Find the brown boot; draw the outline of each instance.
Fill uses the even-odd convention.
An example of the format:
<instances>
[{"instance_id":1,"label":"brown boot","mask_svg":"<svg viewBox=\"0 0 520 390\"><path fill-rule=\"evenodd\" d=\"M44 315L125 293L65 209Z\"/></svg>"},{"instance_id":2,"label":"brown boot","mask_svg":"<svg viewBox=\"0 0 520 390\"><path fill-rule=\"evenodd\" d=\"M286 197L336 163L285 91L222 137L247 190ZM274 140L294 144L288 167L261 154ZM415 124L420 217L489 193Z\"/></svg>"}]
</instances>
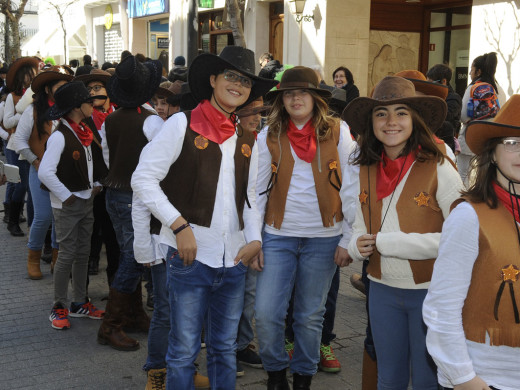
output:
<instances>
[{"instance_id":1,"label":"brown boot","mask_svg":"<svg viewBox=\"0 0 520 390\"><path fill-rule=\"evenodd\" d=\"M150 319L145 311L143 307L142 290L141 282L134 292L135 293L130 294L131 300L129 305L125 313L123 323L123 329L128 332L140 332L147 333L149 329L150 325Z\"/></svg>"},{"instance_id":2,"label":"brown boot","mask_svg":"<svg viewBox=\"0 0 520 390\"><path fill-rule=\"evenodd\" d=\"M147 373L147 382L145 390L166 390L166 368L161 369L150 369Z\"/></svg>"},{"instance_id":3,"label":"brown boot","mask_svg":"<svg viewBox=\"0 0 520 390\"><path fill-rule=\"evenodd\" d=\"M377 381L378 383L377 377L378 373L377 368L377 361L373 360L364 348L363 360L362 373L362 390L377 390Z\"/></svg>"},{"instance_id":4,"label":"brown boot","mask_svg":"<svg viewBox=\"0 0 520 390\"><path fill-rule=\"evenodd\" d=\"M51 266L50 271L51 269L51 274L53 274L54 269L58 256L59 250L55 248L53 248L52 251L52 255Z\"/></svg>"},{"instance_id":5,"label":"brown boot","mask_svg":"<svg viewBox=\"0 0 520 390\"><path fill-rule=\"evenodd\" d=\"M139 341L128 337L122 329L123 312L131 305L131 295L118 292L115 288L110 288L109 297L103 321L99 329L97 339L98 343L109 346L117 350L126 351L133 351L139 349Z\"/></svg>"},{"instance_id":6,"label":"brown boot","mask_svg":"<svg viewBox=\"0 0 520 390\"><path fill-rule=\"evenodd\" d=\"M210 385L209 378L196 372L195 371L194 378L194 385L195 389L210 389Z\"/></svg>"},{"instance_id":7,"label":"brown boot","mask_svg":"<svg viewBox=\"0 0 520 390\"><path fill-rule=\"evenodd\" d=\"M28 260L27 267L29 278L33 280L37 280L42 279L43 275L40 269L40 264L41 250L37 251L29 249L28 250Z\"/></svg>"}]
</instances>

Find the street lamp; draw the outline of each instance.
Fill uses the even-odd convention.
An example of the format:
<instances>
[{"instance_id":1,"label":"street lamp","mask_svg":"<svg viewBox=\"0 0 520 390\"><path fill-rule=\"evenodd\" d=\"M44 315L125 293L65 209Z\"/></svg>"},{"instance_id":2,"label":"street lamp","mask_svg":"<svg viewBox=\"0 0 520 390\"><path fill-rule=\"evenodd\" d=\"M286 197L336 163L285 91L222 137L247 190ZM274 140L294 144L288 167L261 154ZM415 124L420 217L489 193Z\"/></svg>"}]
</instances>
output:
<instances>
[{"instance_id":1,"label":"street lamp","mask_svg":"<svg viewBox=\"0 0 520 390\"><path fill-rule=\"evenodd\" d=\"M314 15L302 15L305 7L306 0L290 0L291 3L294 3L294 13L296 16L296 22L298 23L302 22L302 20L306 22L311 22L309 21L314 20Z\"/></svg>"}]
</instances>

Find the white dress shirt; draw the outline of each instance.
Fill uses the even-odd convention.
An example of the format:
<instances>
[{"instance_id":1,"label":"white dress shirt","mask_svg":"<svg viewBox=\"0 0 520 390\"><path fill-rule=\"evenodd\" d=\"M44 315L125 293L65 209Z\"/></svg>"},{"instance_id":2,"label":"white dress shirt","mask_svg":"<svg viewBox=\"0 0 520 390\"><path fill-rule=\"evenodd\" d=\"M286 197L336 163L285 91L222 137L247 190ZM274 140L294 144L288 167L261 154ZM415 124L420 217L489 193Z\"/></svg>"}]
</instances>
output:
<instances>
[{"instance_id":1,"label":"white dress shirt","mask_svg":"<svg viewBox=\"0 0 520 390\"><path fill-rule=\"evenodd\" d=\"M4 109L3 124L6 129L15 128L18 124L21 114L16 113L14 103L13 96L11 92L7 97L5 103ZM14 151L15 150L14 145L14 137L10 137L7 146L7 148Z\"/></svg>"}]
</instances>

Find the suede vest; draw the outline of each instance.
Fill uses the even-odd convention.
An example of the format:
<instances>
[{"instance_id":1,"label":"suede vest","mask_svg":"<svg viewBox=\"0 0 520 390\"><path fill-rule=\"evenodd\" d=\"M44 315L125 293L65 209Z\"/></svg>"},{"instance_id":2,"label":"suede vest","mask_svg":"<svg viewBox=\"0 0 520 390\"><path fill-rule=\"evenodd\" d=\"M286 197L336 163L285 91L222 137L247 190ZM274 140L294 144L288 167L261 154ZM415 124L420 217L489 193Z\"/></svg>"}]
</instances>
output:
<instances>
[{"instance_id":1,"label":"suede vest","mask_svg":"<svg viewBox=\"0 0 520 390\"><path fill-rule=\"evenodd\" d=\"M16 95L13 93L11 93L11 94L13 98L13 104L15 108L16 106L16 105L22 97L23 95L22 96ZM3 126L6 131L11 135L16 131L16 127L11 128L7 128L4 126Z\"/></svg>"},{"instance_id":2,"label":"suede vest","mask_svg":"<svg viewBox=\"0 0 520 390\"><path fill-rule=\"evenodd\" d=\"M73 131L61 122L57 129L63 134L65 141L65 145L57 167L56 175L69 191L74 192L79 192L91 188L88 176L87 156L83 146L76 136ZM101 180L104 169L107 170L102 158L101 147L99 141L99 136L94 132L94 140L91 145L92 159L93 163L93 182Z\"/></svg>"},{"instance_id":3,"label":"suede vest","mask_svg":"<svg viewBox=\"0 0 520 390\"><path fill-rule=\"evenodd\" d=\"M319 207L324 228L334 226L335 222L343 221L342 206L339 191L334 186L341 188L341 169L337 147L339 140L340 130L339 125L332 129L330 138L319 142L322 172L319 172L318 157L318 152L311 163ZM280 137L281 152L277 138L268 134L266 142L272 158L272 187L269 193L264 222L268 225L280 230L284 218L287 196L295 162L291 152L290 141L285 131Z\"/></svg>"},{"instance_id":4,"label":"suede vest","mask_svg":"<svg viewBox=\"0 0 520 390\"><path fill-rule=\"evenodd\" d=\"M190 127L191 111L186 111L187 123L186 131L181 152L178 158L172 165L167 175L161 183L161 187L169 200L187 221L205 227L210 227L213 214L222 155L219 145L194 132ZM247 192L251 154L255 141L255 135L249 132L239 128L239 135L236 142L236 147L234 155L235 175L235 200L241 231L244 227L243 214L244 205L247 199Z\"/></svg>"},{"instance_id":5,"label":"suede vest","mask_svg":"<svg viewBox=\"0 0 520 390\"><path fill-rule=\"evenodd\" d=\"M132 191L131 186L131 177L137 166L141 152L148 141L143 132L143 125L147 117L154 114L143 108L139 108L140 112L135 108L120 108L107 116L105 122L106 141L109 149L109 172L104 181L104 185L111 188L127 191Z\"/></svg>"},{"instance_id":6,"label":"suede vest","mask_svg":"<svg viewBox=\"0 0 520 390\"><path fill-rule=\"evenodd\" d=\"M437 161L428 160L424 162L416 161L411 168L403 189L396 206L401 231L405 233L428 233L441 232L444 220L442 211L439 207L436 199L437 187ZM376 182L377 174L377 163L367 166L360 166L360 193L359 198L368 234L375 234L379 232L382 220L382 200L377 200ZM409 260L415 283L418 284L430 281L432 275L435 258L426 260ZM381 255L376 249L370 257L367 272L376 279L381 279Z\"/></svg>"},{"instance_id":7,"label":"suede vest","mask_svg":"<svg viewBox=\"0 0 520 390\"><path fill-rule=\"evenodd\" d=\"M498 292L504 280L502 271L512 264L520 269L520 246L511 213L499 202L497 209L492 209L485 203L476 203L470 202L479 219L479 254L473 266L471 282L462 311L463 328L467 339L479 343L485 343L486 333L490 336L490 345L506 345L512 347L520 347L520 323L515 322L512 298L509 283L513 289L517 307L520 305L520 281L513 277L511 283L505 282L498 306L496 301ZM497 318L493 315L497 304Z\"/></svg>"},{"instance_id":8,"label":"suede vest","mask_svg":"<svg viewBox=\"0 0 520 390\"><path fill-rule=\"evenodd\" d=\"M33 106L33 128L29 137L28 144L32 152L36 155L39 160L41 160L43 156L46 149L46 143L52 132L52 121L47 121L43 123L44 133L40 135L37 128L37 116L36 111Z\"/></svg>"}]
</instances>

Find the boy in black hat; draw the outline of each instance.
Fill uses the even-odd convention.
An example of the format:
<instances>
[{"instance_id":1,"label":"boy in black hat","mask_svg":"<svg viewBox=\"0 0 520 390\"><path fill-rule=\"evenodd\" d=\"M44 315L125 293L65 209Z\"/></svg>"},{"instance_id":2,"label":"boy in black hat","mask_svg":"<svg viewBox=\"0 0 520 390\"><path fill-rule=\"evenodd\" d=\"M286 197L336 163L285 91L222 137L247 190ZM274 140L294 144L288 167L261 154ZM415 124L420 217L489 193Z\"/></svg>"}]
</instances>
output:
<instances>
[{"instance_id":1,"label":"boy in black hat","mask_svg":"<svg viewBox=\"0 0 520 390\"><path fill-rule=\"evenodd\" d=\"M98 309L91 304L87 296L86 285L93 219L93 198L102 188L99 182L106 170L103 160L100 143L96 133L83 122L92 114L94 96L90 95L82 82L71 82L60 87L54 94L55 103L49 110L47 115L50 120L61 119L59 126L48 139L46 152L42 158L38 172L39 179L50 191L51 204L55 221L56 237L60 249L54 271L54 304L49 318L54 329L70 329L69 313L72 317L88 317L92 319L103 319L104 311ZM69 311L66 306L69 278L72 273L73 299Z\"/></svg>"},{"instance_id":2,"label":"boy in black hat","mask_svg":"<svg viewBox=\"0 0 520 390\"><path fill-rule=\"evenodd\" d=\"M162 223L160 242L166 253L171 321L167 359L167 388L193 389L194 360L200 349L200 337L203 321L206 334L208 374L212 389L231 389L236 387L236 336L243 303L245 276L249 262L260 251L261 241L260 229L261 223L255 200L257 153L254 134L243 131L236 133L234 112L268 91L276 83L254 75L255 62L253 51L229 45L219 55L203 54L195 59L190 69L189 82L192 94L202 102L193 110L174 115L165 123L161 131L142 152L139 164L132 178L132 187L139 197Z\"/></svg>"}]
</instances>

